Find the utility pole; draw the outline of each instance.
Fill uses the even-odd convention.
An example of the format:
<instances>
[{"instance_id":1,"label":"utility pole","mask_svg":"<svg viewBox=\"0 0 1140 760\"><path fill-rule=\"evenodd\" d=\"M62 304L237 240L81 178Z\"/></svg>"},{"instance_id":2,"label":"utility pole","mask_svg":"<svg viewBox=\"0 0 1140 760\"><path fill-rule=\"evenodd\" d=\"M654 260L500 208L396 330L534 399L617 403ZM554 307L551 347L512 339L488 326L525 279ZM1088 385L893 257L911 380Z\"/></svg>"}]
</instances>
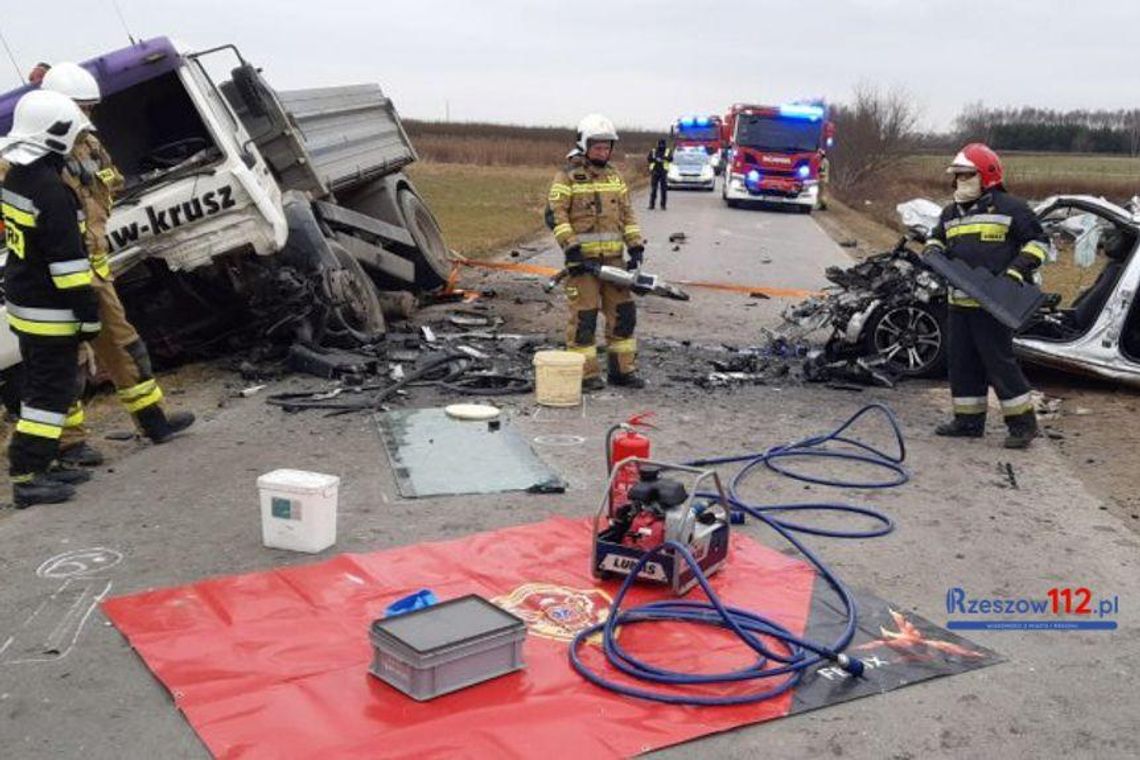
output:
<instances>
[{"instance_id":1,"label":"utility pole","mask_svg":"<svg viewBox=\"0 0 1140 760\"><path fill-rule=\"evenodd\" d=\"M450 109L449 100L445 98L445 122L450 123Z\"/></svg>"}]
</instances>

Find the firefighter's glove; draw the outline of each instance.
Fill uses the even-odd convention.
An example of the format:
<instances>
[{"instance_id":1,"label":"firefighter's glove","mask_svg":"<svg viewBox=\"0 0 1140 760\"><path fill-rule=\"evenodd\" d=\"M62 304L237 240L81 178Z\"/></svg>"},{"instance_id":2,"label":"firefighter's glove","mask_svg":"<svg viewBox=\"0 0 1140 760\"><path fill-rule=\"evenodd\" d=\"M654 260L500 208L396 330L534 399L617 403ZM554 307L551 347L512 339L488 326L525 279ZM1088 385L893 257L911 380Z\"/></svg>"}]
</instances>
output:
<instances>
[{"instance_id":1,"label":"firefighter's glove","mask_svg":"<svg viewBox=\"0 0 1140 760\"><path fill-rule=\"evenodd\" d=\"M580 245L574 244L564 249L564 257L566 269L571 276L575 276L591 272L596 271L597 267L596 263L586 261Z\"/></svg>"},{"instance_id":2,"label":"firefighter's glove","mask_svg":"<svg viewBox=\"0 0 1140 760\"><path fill-rule=\"evenodd\" d=\"M626 267L628 271L632 271L640 269L644 261L644 246L637 245L629 247L627 251L628 252L629 260Z\"/></svg>"}]
</instances>

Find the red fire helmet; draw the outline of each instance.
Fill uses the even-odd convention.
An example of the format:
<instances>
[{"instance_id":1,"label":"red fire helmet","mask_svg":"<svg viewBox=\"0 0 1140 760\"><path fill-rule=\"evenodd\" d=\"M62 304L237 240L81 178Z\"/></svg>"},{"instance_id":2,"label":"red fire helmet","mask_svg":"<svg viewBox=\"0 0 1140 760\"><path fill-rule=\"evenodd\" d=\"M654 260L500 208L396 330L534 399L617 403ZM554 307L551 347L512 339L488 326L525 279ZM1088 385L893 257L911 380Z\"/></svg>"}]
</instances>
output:
<instances>
[{"instance_id":1,"label":"red fire helmet","mask_svg":"<svg viewBox=\"0 0 1140 760\"><path fill-rule=\"evenodd\" d=\"M1004 176L1004 171L1000 158L993 150L983 143L970 143L960 150L948 168L947 173L952 174L977 172L980 176L983 191L1002 184Z\"/></svg>"}]
</instances>

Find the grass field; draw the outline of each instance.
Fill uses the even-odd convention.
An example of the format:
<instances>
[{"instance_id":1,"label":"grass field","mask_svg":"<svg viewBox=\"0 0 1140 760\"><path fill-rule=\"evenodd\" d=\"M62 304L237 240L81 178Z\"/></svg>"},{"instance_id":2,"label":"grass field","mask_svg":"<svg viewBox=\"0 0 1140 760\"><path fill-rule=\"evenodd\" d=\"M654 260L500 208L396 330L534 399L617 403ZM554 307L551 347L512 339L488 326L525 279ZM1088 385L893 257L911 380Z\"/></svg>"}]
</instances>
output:
<instances>
[{"instance_id":1,"label":"grass field","mask_svg":"<svg viewBox=\"0 0 1140 760\"><path fill-rule=\"evenodd\" d=\"M1032 201L1059 194L1085 194L1102 197L1122 205L1140 193L1140 158L1107 155L1008 153L1002 156L1007 178L1006 185L1012 193ZM921 196L942 204L949 202L951 195L950 182L945 170L953 155L921 154L906 157L883 177L862 187L837 193L851 208L895 229L899 229L895 207L898 203Z\"/></svg>"},{"instance_id":2,"label":"grass field","mask_svg":"<svg viewBox=\"0 0 1140 760\"><path fill-rule=\"evenodd\" d=\"M491 165L550 166L555 169L573 144L576 135L572 129L559 127L533 127L472 123L434 122L407 120L403 124L422 159L442 163L473 163L485 166ZM663 134L619 129L620 138L617 148L617 155L641 159Z\"/></svg>"},{"instance_id":3,"label":"grass field","mask_svg":"<svg viewBox=\"0 0 1140 760\"><path fill-rule=\"evenodd\" d=\"M1006 153L1002 157L1007 179L1006 184L1012 192L1030 199L1041 199L1055 194L1072 193L1102 196L1121 204L1140 192L1140 158L1085 154L1056 154ZM906 158L899 173L902 182L927 187L930 191L948 195L948 184L945 168L951 157L935 155L917 155Z\"/></svg>"},{"instance_id":4,"label":"grass field","mask_svg":"<svg viewBox=\"0 0 1140 760\"><path fill-rule=\"evenodd\" d=\"M449 246L464 255L482 256L520 242L543 230L542 214L555 168L536 166L479 166L471 164L441 163L422 161L410 167L410 176L439 221Z\"/></svg>"},{"instance_id":5,"label":"grass field","mask_svg":"<svg viewBox=\"0 0 1140 760\"><path fill-rule=\"evenodd\" d=\"M483 257L530 239L546 231L542 220L550 184L560 163L554 162L547 166L513 165L479 165L471 163L442 163L431 161L420 161L410 167L409 175L439 221L448 246L466 256ZM628 183L636 188L645 181L629 165L619 165Z\"/></svg>"},{"instance_id":6,"label":"grass field","mask_svg":"<svg viewBox=\"0 0 1140 760\"><path fill-rule=\"evenodd\" d=\"M1022 179L1032 179L1042 177L1079 177L1083 179L1098 177L1130 179L1140 184L1140 158L1095 154L1006 153L1001 157L1012 182ZM919 175L928 177L943 176L944 169L952 157L948 155L914 155L906 160L906 169Z\"/></svg>"}]
</instances>

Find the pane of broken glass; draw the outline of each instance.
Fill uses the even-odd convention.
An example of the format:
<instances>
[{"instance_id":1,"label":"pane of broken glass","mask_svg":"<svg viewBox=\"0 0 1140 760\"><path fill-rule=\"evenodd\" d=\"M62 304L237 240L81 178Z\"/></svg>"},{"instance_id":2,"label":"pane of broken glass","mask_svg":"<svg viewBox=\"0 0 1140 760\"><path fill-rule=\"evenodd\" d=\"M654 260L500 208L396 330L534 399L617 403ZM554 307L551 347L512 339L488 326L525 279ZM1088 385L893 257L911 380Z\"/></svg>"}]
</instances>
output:
<instances>
[{"instance_id":1,"label":"pane of broken glass","mask_svg":"<svg viewBox=\"0 0 1140 760\"><path fill-rule=\"evenodd\" d=\"M557 492L566 489L561 477L537 456L527 441L504 419L499 424L451 419L439 408L394 411L376 415L375 420L393 469L400 495L407 498L441 495L476 494L523 490Z\"/></svg>"}]
</instances>

